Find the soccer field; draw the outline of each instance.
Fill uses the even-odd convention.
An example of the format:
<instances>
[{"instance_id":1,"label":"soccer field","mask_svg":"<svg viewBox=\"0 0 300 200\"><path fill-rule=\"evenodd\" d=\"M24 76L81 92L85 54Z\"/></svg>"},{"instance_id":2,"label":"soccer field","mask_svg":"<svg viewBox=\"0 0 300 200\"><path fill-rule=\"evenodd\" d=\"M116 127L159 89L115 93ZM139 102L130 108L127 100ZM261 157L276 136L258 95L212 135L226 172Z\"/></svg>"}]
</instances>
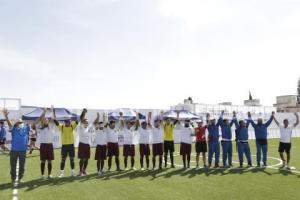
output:
<instances>
[{"instance_id":1,"label":"soccer field","mask_svg":"<svg viewBox=\"0 0 300 200\"><path fill-rule=\"evenodd\" d=\"M234 146L234 167L229 169L206 169L202 168L198 170L193 169L183 170L181 166L182 162L178 153L180 145L176 145L176 151L175 162L177 165L176 169L166 168L160 171L156 170L142 171L138 170L134 171L108 172L102 176L98 176L96 172L96 163L93 158L95 149L93 147L88 169L89 176L83 177L66 177L61 179L57 178L59 172L60 154L60 150L55 150L55 159L53 169L53 174L55 178L51 180L40 180L39 152L37 151L27 157L24 183L21 183L13 195L13 191L9 173L9 155L0 155L0 200L13 199L14 195L23 200L71 199L165 199L216 199L229 200L236 199L240 200L245 199L279 199L300 200L300 138L293 138L292 156L290 165L297 169L289 171L285 170L279 170L280 162L277 150L278 146L278 139L269 140L269 151L268 166L266 169L250 168L238 169L237 154ZM251 141L251 152L253 156L253 164L256 165L254 141ZM70 175L69 160L66 164L65 176ZM195 157L193 153L191 166L195 165ZM137 155L136 160L136 168L139 169L139 160ZM76 167L78 170L78 160L76 160ZM120 156L122 165L124 159ZM138 156L138 149L136 146L136 152Z\"/></svg>"}]
</instances>

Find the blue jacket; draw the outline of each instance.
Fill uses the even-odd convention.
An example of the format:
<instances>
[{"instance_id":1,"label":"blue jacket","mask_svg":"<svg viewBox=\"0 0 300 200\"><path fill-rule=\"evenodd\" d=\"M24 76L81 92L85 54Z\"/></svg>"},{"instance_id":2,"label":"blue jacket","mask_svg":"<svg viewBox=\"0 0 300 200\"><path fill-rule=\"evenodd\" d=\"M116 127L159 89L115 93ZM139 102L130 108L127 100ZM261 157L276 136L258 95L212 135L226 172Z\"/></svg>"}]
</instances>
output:
<instances>
[{"instance_id":1,"label":"blue jacket","mask_svg":"<svg viewBox=\"0 0 300 200\"><path fill-rule=\"evenodd\" d=\"M270 125L272 123L273 117L272 115L269 120L264 124L259 125L255 123L254 122L250 117L249 121L252 126L253 126L255 134L256 139L267 139L267 129Z\"/></svg>"},{"instance_id":2,"label":"blue jacket","mask_svg":"<svg viewBox=\"0 0 300 200\"><path fill-rule=\"evenodd\" d=\"M0 140L5 139L6 139L6 131L5 127L0 127Z\"/></svg>"},{"instance_id":3,"label":"blue jacket","mask_svg":"<svg viewBox=\"0 0 300 200\"><path fill-rule=\"evenodd\" d=\"M223 121L223 119L221 116L219 119L219 123L221 127L222 134L222 138L225 139L230 139L231 141L232 137L232 133L231 128L234 123L234 119L231 120L230 124L226 125Z\"/></svg>"},{"instance_id":4,"label":"blue jacket","mask_svg":"<svg viewBox=\"0 0 300 200\"><path fill-rule=\"evenodd\" d=\"M12 133L11 150L14 151L26 151L27 149L27 147L29 136L30 127L27 124L26 126L22 128L18 128L14 126L12 129Z\"/></svg>"},{"instance_id":5,"label":"blue jacket","mask_svg":"<svg viewBox=\"0 0 300 200\"><path fill-rule=\"evenodd\" d=\"M209 142L219 142L219 131L220 121L218 120L217 124L213 125L208 125L208 138Z\"/></svg>"},{"instance_id":6,"label":"blue jacket","mask_svg":"<svg viewBox=\"0 0 300 200\"><path fill-rule=\"evenodd\" d=\"M249 122L250 124L249 120L247 120L246 127L240 127L238 121L237 123L237 119L232 120L234 121L236 128L236 137L237 141L241 140L244 141L248 140L249 137L248 132Z\"/></svg>"}]
</instances>

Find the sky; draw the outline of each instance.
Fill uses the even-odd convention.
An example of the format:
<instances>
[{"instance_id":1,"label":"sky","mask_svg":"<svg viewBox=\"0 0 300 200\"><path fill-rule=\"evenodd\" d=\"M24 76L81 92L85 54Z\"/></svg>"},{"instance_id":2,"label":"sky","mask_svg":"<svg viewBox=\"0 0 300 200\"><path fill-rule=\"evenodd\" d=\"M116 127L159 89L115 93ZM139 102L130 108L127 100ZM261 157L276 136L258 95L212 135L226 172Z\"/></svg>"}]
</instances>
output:
<instances>
[{"instance_id":1,"label":"sky","mask_svg":"<svg viewBox=\"0 0 300 200\"><path fill-rule=\"evenodd\" d=\"M250 89L254 98L260 98L262 104L270 106L275 102L278 95L296 94L297 82L300 75L300 0L131 0L0 0L0 73L1 97L21 97L23 105L49 106L51 105L72 108L98 108L109 109L125 107L138 108L168 108L191 96L195 102L210 104L229 101L239 105L247 98Z\"/></svg>"}]
</instances>

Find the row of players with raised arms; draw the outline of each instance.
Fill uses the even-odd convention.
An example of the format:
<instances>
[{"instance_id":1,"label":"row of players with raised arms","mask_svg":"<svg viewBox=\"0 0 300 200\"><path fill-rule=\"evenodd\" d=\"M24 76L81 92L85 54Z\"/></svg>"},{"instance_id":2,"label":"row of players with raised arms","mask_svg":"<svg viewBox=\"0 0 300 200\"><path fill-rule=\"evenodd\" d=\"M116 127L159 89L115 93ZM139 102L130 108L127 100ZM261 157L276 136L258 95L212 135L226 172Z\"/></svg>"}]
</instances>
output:
<instances>
[{"instance_id":1,"label":"row of players with raised arms","mask_svg":"<svg viewBox=\"0 0 300 200\"><path fill-rule=\"evenodd\" d=\"M87 110L83 109L79 122L67 120L63 124L55 120L55 114L53 111L50 119L45 118L46 108L44 112L35 123L37 128L40 144L41 175L44 179L45 165L47 161L48 167L48 177L51 178L52 164L52 160L54 160L53 141L53 135L54 127L57 126L61 132L62 140L60 173L59 177L63 177L66 158L70 156L71 175L75 177L75 166L74 159L75 155L74 140L74 130L76 129L79 134L78 156L79 160L79 176L85 176L90 156L90 145L92 137L92 133L95 132L95 140L96 146L95 159L97 162L97 169L100 176L104 171L104 163L108 156L108 170L111 171L112 159L114 156L117 170L120 170L119 151L119 134L122 134L124 138L123 151L125 169L128 169L128 157L130 157L130 168L134 169L135 159L135 150L134 135L138 134L139 142L140 164L142 170L144 170L144 159L146 162L146 168L149 169L150 165L150 136L152 140L152 168L156 169L156 159L158 156L158 169L162 168L162 160L164 154L164 159L165 167L167 167L167 155L170 154L171 163L171 167L175 167L173 155L174 149L174 129L180 132L180 154L182 158L184 168L190 168L191 147L193 140L192 136L196 136L196 167L199 168L199 157L201 152L205 168L206 164L207 140L208 142L208 167L212 167L212 160L215 155L215 167L219 167L220 141L219 126L221 129L221 142L223 153L223 167L228 167L232 166L232 135L231 128L233 124L236 126L236 138L240 167L243 167L243 158L245 153L249 166L252 166L250 147L248 141L248 127L250 123L253 127L255 132L257 155L257 166L260 167L261 163L261 151L263 155L263 166L267 166L267 129L274 119L276 123L280 128L281 135L279 148L278 150L284 166L288 166L290 158L291 138L293 128L297 126L299 122L298 115L296 115L297 120L293 127L289 127L289 123L287 119L283 120L284 125L282 127L274 116L274 111L269 119L265 124L260 117L256 123L251 119L251 115L249 112L247 121L242 120L238 121L234 111L232 120L225 119L223 111L217 121L207 113L207 122L205 126L202 121L198 122L198 126L194 129L190 120L184 120L183 126L179 118L179 112L175 120L167 119L163 120L162 115L154 117L154 127L152 124L152 113L148 112L148 120L139 120L138 113L135 121L128 121L124 120L121 113L120 125L116 127L116 121L112 120L106 121L106 117L104 113L101 121L99 112L91 125L86 117ZM13 182L16 177L16 163L18 158L21 162L19 172L21 178L23 177L26 151L28 140L29 129L28 125L22 126L23 122L19 119L13 126L8 117L8 113L5 109L3 113L12 132L11 167L11 175ZM287 154L287 161L283 155L285 151ZM206 138L206 129L208 133Z\"/></svg>"}]
</instances>

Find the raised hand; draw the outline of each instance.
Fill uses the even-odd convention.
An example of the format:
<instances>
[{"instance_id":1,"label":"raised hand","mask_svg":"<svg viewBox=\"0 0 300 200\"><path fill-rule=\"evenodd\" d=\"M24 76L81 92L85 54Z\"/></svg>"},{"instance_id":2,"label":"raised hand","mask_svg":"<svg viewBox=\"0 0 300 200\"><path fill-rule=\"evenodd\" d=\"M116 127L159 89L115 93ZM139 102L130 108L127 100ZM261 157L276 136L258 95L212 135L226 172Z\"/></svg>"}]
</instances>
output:
<instances>
[{"instance_id":1,"label":"raised hand","mask_svg":"<svg viewBox=\"0 0 300 200\"><path fill-rule=\"evenodd\" d=\"M251 118L251 113L250 112L246 113L248 114L248 118Z\"/></svg>"}]
</instances>

